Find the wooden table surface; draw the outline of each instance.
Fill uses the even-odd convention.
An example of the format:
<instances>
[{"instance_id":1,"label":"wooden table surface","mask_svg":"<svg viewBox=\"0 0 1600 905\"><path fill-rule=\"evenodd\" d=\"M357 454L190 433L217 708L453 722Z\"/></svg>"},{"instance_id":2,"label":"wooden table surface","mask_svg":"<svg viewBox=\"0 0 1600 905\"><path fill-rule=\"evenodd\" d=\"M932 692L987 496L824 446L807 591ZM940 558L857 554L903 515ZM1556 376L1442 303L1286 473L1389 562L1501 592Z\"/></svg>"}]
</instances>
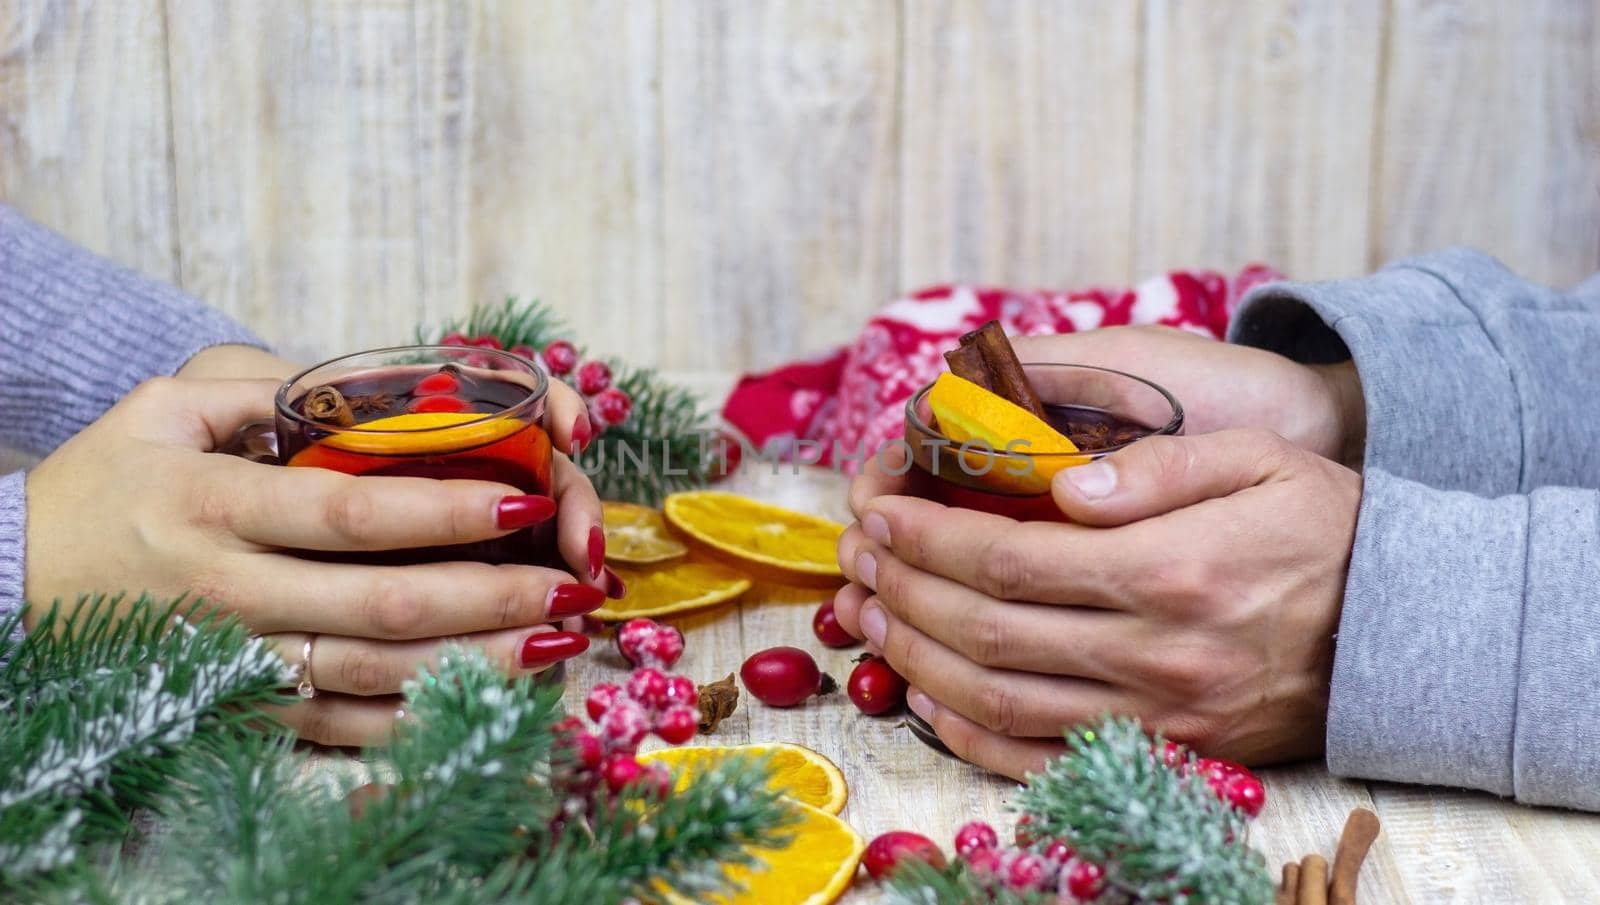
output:
<instances>
[{"instance_id":1,"label":"wooden table surface","mask_svg":"<svg viewBox=\"0 0 1600 905\"><path fill-rule=\"evenodd\" d=\"M1600 902L1600 816L1517 806L1484 794L1335 779L1319 764L1263 770L1268 805L1252 829L1251 841L1273 867L1315 851L1330 857L1346 815L1354 807L1372 808L1380 815L1384 829L1362 873L1361 903L1527 903ZM867 838L890 829L916 829L947 847L956 827L976 817L1009 827L1004 807L1016 785L926 748L894 717L866 718L840 693L791 709L768 708L742 694L738 711L711 736L697 736L696 743L792 742L807 745L837 762L848 780L850 800L842 816ZM809 627L814 608L829 593L757 586L741 604L675 621L686 633L686 653L677 670L703 683L736 672L747 654L773 645L792 644L817 653L821 666L842 681L859 650L826 650L814 640ZM760 465L746 468L725 488L842 521L847 520L843 477L826 471ZM584 690L601 681L615 681L626 669L621 657L607 647L583 656L570 671L569 689ZM843 901L862 904L878 899L865 881Z\"/></svg>"}]
</instances>

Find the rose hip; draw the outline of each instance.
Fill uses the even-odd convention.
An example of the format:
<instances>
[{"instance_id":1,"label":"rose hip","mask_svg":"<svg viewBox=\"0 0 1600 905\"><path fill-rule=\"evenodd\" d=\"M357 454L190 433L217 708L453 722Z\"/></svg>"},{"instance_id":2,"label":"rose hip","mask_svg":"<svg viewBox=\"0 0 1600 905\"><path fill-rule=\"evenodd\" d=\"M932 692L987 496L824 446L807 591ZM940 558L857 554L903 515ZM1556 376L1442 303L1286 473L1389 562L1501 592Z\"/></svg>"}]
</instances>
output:
<instances>
[{"instance_id":1,"label":"rose hip","mask_svg":"<svg viewBox=\"0 0 1600 905\"><path fill-rule=\"evenodd\" d=\"M812 629L814 634L824 645L834 648L849 647L859 643L855 638L847 633L838 623L833 602L828 600L819 606L812 620Z\"/></svg>"},{"instance_id":2,"label":"rose hip","mask_svg":"<svg viewBox=\"0 0 1600 905\"><path fill-rule=\"evenodd\" d=\"M833 690L833 683L823 675L812 657L805 651L790 646L782 646L768 649L754 654L745 661L740 672L741 680L752 695L770 706L781 707L795 706L813 695Z\"/></svg>"},{"instance_id":3,"label":"rose hip","mask_svg":"<svg viewBox=\"0 0 1600 905\"><path fill-rule=\"evenodd\" d=\"M459 389L459 382L452 374L446 371L440 371L421 379L414 387L412 391L414 396L423 396L446 395L456 393Z\"/></svg>"},{"instance_id":4,"label":"rose hip","mask_svg":"<svg viewBox=\"0 0 1600 905\"><path fill-rule=\"evenodd\" d=\"M876 880L882 880L907 859L919 860L941 869L947 865L944 855L932 840L920 834L907 831L889 831L874 838L865 850L862 862L869 875Z\"/></svg>"},{"instance_id":5,"label":"rose hip","mask_svg":"<svg viewBox=\"0 0 1600 905\"><path fill-rule=\"evenodd\" d=\"M849 697L862 713L874 716L884 714L900 707L904 702L907 686L906 681L880 656L863 660L855 667L848 679L847 686Z\"/></svg>"},{"instance_id":6,"label":"rose hip","mask_svg":"<svg viewBox=\"0 0 1600 905\"><path fill-rule=\"evenodd\" d=\"M457 413L469 411L472 407L470 403L456 396L450 395L433 395L414 398L406 409L412 413L436 413L440 412Z\"/></svg>"}]
</instances>

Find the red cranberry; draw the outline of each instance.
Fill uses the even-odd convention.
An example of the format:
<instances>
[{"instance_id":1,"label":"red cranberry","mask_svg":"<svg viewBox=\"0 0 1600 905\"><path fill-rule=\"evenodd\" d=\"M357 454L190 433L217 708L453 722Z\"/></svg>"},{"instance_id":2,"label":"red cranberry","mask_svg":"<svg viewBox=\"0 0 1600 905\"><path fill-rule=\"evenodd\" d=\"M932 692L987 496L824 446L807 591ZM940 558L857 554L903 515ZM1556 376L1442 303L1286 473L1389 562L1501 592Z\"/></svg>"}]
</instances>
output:
<instances>
[{"instance_id":1,"label":"red cranberry","mask_svg":"<svg viewBox=\"0 0 1600 905\"><path fill-rule=\"evenodd\" d=\"M650 730L650 722L644 708L638 703L626 698L619 698L604 714L599 722L599 728L609 748L634 751Z\"/></svg>"},{"instance_id":2,"label":"red cranberry","mask_svg":"<svg viewBox=\"0 0 1600 905\"><path fill-rule=\"evenodd\" d=\"M860 643L839 625L832 600L820 605L813 617L812 624L813 633L824 645L834 648L843 648Z\"/></svg>"},{"instance_id":3,"label":"red cranberry","mask_svg":"<svg viewBox=\"0 0 1600 905\"><path fill-rule=\"evenodd\" d=\"M512 354L516 355L531 362L536 360L537 353L529 345L523 344L513 345L508 351Z\"/></svg>"},{"instance_id":4,"label":"red cranberry","mask_svg":"<svg viewBox=\"0 0 1600 905\"><path fill-rule=\"evenodd\" d=\"M671 706L663 712L656 723L655 732L662 740L672 745L680 745L689 741L697 731L699 716L698 711L688 706Z\"/></svg>"},{"instance_id":5,"label":"red cranberry","mask_svg":"<svg viewBox=\"0 0 1600 905\"><path fill-rule=\"evenodd\" d=\"M1075 856L1075 850L1064 841L1057 839L1049 842L1046 846L1042 854L1047 861L1060 865L1065 864Z\"/></svg>"},{"instance_id":6,"label":"red cranberry","mask_svg":"<svg viewBox=\"0 0 1600 905\"><path fill-rule=\"evenodd\" d=\"M444 336L440 341L440 345L465 346L469 345L468 338L462 333L458 331L452 331Z\"/></svg>"},{"instance_id":7,"label":"red cranberry","mask_svg":"<svg viewBox=\"0 0 1600 905\"><path fill-rule=\"evenodd\" d=\"M595 769L599 767L603 758L603 746L598 737L589 732L579 732L570 736L570 743L577 755L578 762L586 769Z\"/></svg>"},{"instance_id":8,"label":"red cranberry","mask_svg":"<svg viewBox=\"0 0 1600 905\"><path fill-rule=\"evenodd\" d=\"M592 360L582 364L577 370L577 385L580 392L587 396L592 396L598 394L610 386L612 378L611 370L605 363L597 360Z\"/></svg>"},{"instance_id":9,"label":"red cranberry","mask_svg":"<svg viewBox=\"0 0 1600 905\"><path fill-rule=\"evenodd\" d=\"M780 646L761 651L748 658L741 668L740 675L745 687L754 697L771 706L780 707L795 706L823 689L824 676L811 656L805 651L790 646Z\"/></svg>"},{"instance_id":10,"label":"red cranberry","mask_svg":"<svg viewBox=\"0 0 1600 905\"><path fill-rule=\"evenodd\" d=\"M620 690L617 685L609 683L600 683L593 687L586 699L586 709L590 719L598 722L606 711L610 709Z\"/></svg>"},{"instance_id":11,"label":"red cranberry","mask_svg":"<svg viewBox=\"0 0 1600 905\"><path fill-rule=\"evenodd\" d=\"M917 833L906 831L891 831L878 836L869 843L863 856L862 862L869 875L876 880L882 880L907 859L919 860L941 869L946 865L945 857L935 843L927 837Z\"/></svg>"},{"instance_id":12,"label":"red cranberry","mask_svg":"<svg viewBox=\"0 0 1600 905\"><path fill-rule=\"evenodd\" d=\"M605 426L612 426L620 424L626 420L631 411L632 403L631 398L621 390L610 386L598 393L593 400L593 409Z\"/></svg>"},{"instance_id":13,"label":"red cranberry","mask_svg":"<svg viewBox=\"0 0 1600 905\"><path fill-rule=\"evenodd\" d=\"M468 340L469 345L479 348L484 348L498 350L503 348L502 344L499 339L491 335L483 334Z\"/></svg>"},{"instance_id":14,"label":"red cranberry","mask_svg":"<svg viewBox=\"0 0 1600 905\"><path fill-rule=\"evenodd\" d=\"M1085 861L1078 861L1067 870L1063 884L1070 895L1079 901L1088 902L1097 898L1104 890L1104 870L1100 865Z\"/></svg>"},{"instance_id":15,"label":"red cranberry","mask_svg":"<svg viewBox=\"0 0 1600 905\"><path fill-rule=\"evenodd\" d=\"M964 855L963 859L973 873L981 875L994 875L1000 873L1002 866L1001 858L998 852L992 849L979 849Z\"/></svg>"},{"instance_id":16,"label":"red cranberry","mask_svg":"<svg viewBox=\"0 0 1600 905\"><path fill-rule=\"evenodd\" d=\"M630 753L616 753L605 759L601 771L608 788L613 792L619 792L625 787L638 779L643 771L642 766Z\"/></svg>"},{"instance_id":17,"label":"red cranberry","mask_svg":"<svg viewBox=\"0 0 1600 905\"><path fill-rule=\"evenodd\" d=\"M1036 889L1042 886L1047 874L1047 866L1039 856L1023 852L1011 860L1007 870L1006 884L1015 891L1026 891Z\"/></svg>"},{"instance_id":18,"label":"red cranberry","mask_svg":"<svg viewBox=\"0 0 1600 905\"><path fill-rule=\"evenodd\" d=\"M616 641L619 652L631 665L638 666L645 662L647 655L645 648L646 643L654 638L660 626L652 620L645 618L636 618L623 623L617 631Z\"/></svg>"},{"instance_id":19,"label":"red cranberry","mask_svg":"<svg viewBox=\"0 0 1600 905\"><path fill-rule=\"evenodd\" d=\"M549 371L556 376L562 376L568 374L577 363L578 354L573 344L565 340L555 340L546 346L543 353L544 362Z\"/></svg>"},{"instance_id":20,"label":"red cranberry","mask_svg":"<svg viewBox=\"0 0 1600 905\"><path fill-rule=\"evenodd\" d=\"M1014 841L1016 846L1020 848L1027 848L1033 845L1036 839L1031 830L1032 819L1030 815L1023 814L1019 819L1014 829Z\"/></svg>"},{"instance_id":21,"label":"red cranberry","mask_svg":"<svg viewBox=\"0 0 1600 905\"><path fill-rule=\"evenodd\" d=\"M628 680L626 687L628 694L636 701L649 709L659 709L665 705L668 686L667 678L661 671L650 667L643 667L634 671Z\"/></svg>"},{"instance_id":22,"label":"red cranberry","mask_svg":"<svg viewBox=\"0 0 1600 905\"><path fill-rule=\"evenodd\" d=\"M1167 739L1159 752L1155 752L1163 764L1169 768L1180 769L1184 767L1187 762L1188 752L1183 746Z\"/></svg>"},{"instance_id":23,"label":"red cranberry","mask_svg":"<svg viewBox=\"0 0 1600 905\"><path fill-rule=\"evenodd\" d=\"M1195 769L1217 796L1245 815L1252 818L1258 815L1264 806L1265 800L1264 785L1249 769L1238 763L1219 759L1201 758L1196 763Z\"/></svg>"},{"instance_id":24,"label":"red cranberry","mask_svg":"<svg viewBox=\"0 0 1600 905\"><path fill-rule=\"evenodd\" d=\"M903 705L908 684L882 657L872 657L861 662L854 668L847 683L849 697L862 713L875 716L889 712Z\"/></svg>"},{"instance_id":25,"label":"red cranberry","mask_svg":"<svg viewBox=\"0 0 1600 905\"><path fill-rule=\"evenodd\" d=\"M415 397L454 394L459 390L459 383L453 374L446 371L439 371L422 379L414 386L412 393Z\"/></svg>"},{"instance_id":26,"label":"red cranberry","mask_svg":"<svg viewBox=\"0 0 1600 905\"><path fill-rule=\"evenodd\" d=\"M671 626L657 625L654 632L640 643L640 651L646 660L657 663L663 668L669 668L681 658L684 650L684 639L681 631Z\"/></svg>"},{"instance_id":27,"label":"red cranberry","mask_svg":"<svg viewBox=\"0 0 1600 905\"><path fill-rule=\"evenodd\" d=\"M465 412L471 410L471 404L457 396L449 395L433 395L415 397L407 407L408 411L414 413L437 413L441 412L454 413Z\"/></svg>"},{"instance_id":28,"label":"red cranberry","mask_svg":"<svg viewBox=\"0 0 1600 905\"><path fill-rule=\"evenodd\" d=\"M698 704L698 695L696 687L692 681L683 676L669 676L668 681L666 699L674 704L682 705L693 708Z\"/></svg>"},{"instance_id":29,"label":"red cranberry","mask_svg":"<svg viewBox=\"0 0 1600 905\"><path fill-rule=\"evenodd\" d=\"M984 821L972 821L959 828L954 838L954 846L957 853L964 857L975 852L993 850L998 846L998 837L993 827Z\"/></svg>"}]
</instances>

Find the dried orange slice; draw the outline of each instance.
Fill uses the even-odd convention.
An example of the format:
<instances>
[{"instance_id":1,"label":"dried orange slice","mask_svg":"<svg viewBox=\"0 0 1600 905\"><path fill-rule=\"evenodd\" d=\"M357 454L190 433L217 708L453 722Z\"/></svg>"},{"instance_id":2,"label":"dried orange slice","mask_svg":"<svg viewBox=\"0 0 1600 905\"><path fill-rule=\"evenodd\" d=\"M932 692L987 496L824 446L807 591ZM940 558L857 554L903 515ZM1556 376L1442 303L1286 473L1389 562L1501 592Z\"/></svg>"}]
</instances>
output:
<instances>
[{"instance_id":1,"label":"dried orange slice","mask_svg":"<svg viewBox=\"0 0 1600 905\"><path fill-rule=\"evenodd\" d=\"M743 891L730 897L716 896L706 900L717 905L827 905L837 900L850 887L866 845L862 836L840 818L807 804L790 800L786 803L799 812L799 820L788 825L784 831L791 835L792 842L782 849L752 849L758 862L751 867L731 866L727 869L728 878L743 887ZM670 895L672 902L681 903L683 899Z\"/></svg>"},{"instance_id":2,"label":"dried orange slice","mask_svg":"<svg viewBox=\"0 0 1600 905\"><path fill-rule=\"evenodd\" d=\"M322 440L322 444L344 451L385 455L436 454L472 448L503 438L528 426L514 417L499 417L473 412L437 412L433 413L408 413L377 419L360 424L351 429L334 432Z\"/></svg>"},{"instance_id":3,"label":"dried orange slice","mask_svg":"<svg viewBox=\"0 0 1600 905\"><path fill-rule=\"evenodd\" d=\"M696 558L686 558L654 566L633 567L618 565L612 568L626 585L627 592L623 600L611 601L590 615L605 621L619 621L641 617L656 617L690 612L736 600L750 589L751 581L741 573L720 563Z\"/></svg>"},{"instance_id":4,"label":"dried orange slice","mask_svg":"<svg viewBox=\"0 0 1600 905\"><path fill-rule=\"evenodd\" d=\"M843 774L833 762L819 753L803 746L784 743L767 743L732 746L687 746L662 749L639 755L641 762L662 762L675 771L680 789L685 787L692 777L717 768L731 757L764 757L770 773L769 787L795 800L835 815L842 810L849 794Z\"/></svg>"},{"instance_id":5,"label":"dried orange slice","mask_svg":"<svg viewBox=\"0 0 1600 905\"><path fill-rule=\"evenodd\" d=\"M837 563L836 546L845 526L823 518L778 507L732 493L713 491L691 491L668 496L662 509L667 523L689 539L692 545L759 578L792 585L825 586L841 584L844 579Z\"/></svg>"},{"instance_id":6,"label":"dried orange slice","mask_svg":"<svg viewBox=\"0 0 1600 905\"><path fill-rule=\"evenodd\" d=\"M654 564L682 558L689 550L684 543L672 535L659 511L631 503L607 501L603 503L603 520L606 545L605 556L607 562L631 564Z\"/></svg>"}]
</instances>

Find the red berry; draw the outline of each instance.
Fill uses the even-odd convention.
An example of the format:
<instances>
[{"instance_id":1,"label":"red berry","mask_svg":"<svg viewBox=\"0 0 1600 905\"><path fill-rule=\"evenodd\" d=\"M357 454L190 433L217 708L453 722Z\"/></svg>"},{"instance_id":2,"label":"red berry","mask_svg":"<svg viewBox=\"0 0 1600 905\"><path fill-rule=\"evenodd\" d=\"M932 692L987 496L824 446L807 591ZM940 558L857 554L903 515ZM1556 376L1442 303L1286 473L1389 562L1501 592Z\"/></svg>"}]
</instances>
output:
<instances>
[{"instance_id":1,"label":"red berry","mask_svg":"<svg viewBox=\"0 0 1600 905\"><path fill-rule=\"evenodd\" d=\"M1263 783L1252 773L1247 772L1231 775L1223 798L1236 810L1251 818L1258 816L1265 804L1265 792Z\"/></svg>"},{"instance_id":2,"label":"red berry","mask_svg":"<svg viewBox=\"0 0 1600 905\"><path fill-rule=\"evenodd\" d=\"M972 872L981 875L991 875L1000 873L1002 865L999 853L992 849L979 849L962 856L968 867Z\"/></svg>"},{"instance_id":3,"label":"red berry","mask_svg":"<svg viewBox=\"0 0 1600 905\"><path fill-rule=\"evenodd\" d=\"M903 705L908 683L882 657L872 657L861 662L855 667L848 679L847 688L850 699L864 714L875 716L889 712Z\"/></svg>"},{"instance_id":4,"label":"red berry","mask_svg":"<svg viewBox=\"0 0 1600 905\"><path fill-rule=\"evenodd\" d=\"M1064 865L1076 855L1074 849L1064 841L1058 839L1049 841L1042 854L1046 861L1060 865Z\"/></svg>"},{"instance_id":5,"label":"red berry","mask_svg":"<svg viewBox=\"0 0 1600 905\"><path fill-rule=\"evenodd\" d=\"M1019 819L1014 829L1014 841L1016 846L1020 848L1028 848L1036 841L1036 837L1032 834L1030 826L1032 821L1031 816L1024 814Z\"/></svg>"},{"instance_id":6,"label":"red berry","mask_svg":"<svg viewBox=\"0 0 1600 905\"><path fill-rule=\"evenodd\" d=\"M616 641L619 652L632 665L638 666L644 662L644 646L647 641L653 638L660 626L652 620L645 618L636 618L626 622L617 630Z\"/></svg>"},{"instance_id":7,"label":"red berry","mask_svg":"<svg viewBox=\"0 0 1600 905\"><path fill-rule=\"evenodd\" d=\"M754 697L771 706L780 707L796 706L822 689L823 675L812 657L803 650L786 645L762 650L748 658L741 667L740 676L746 688Z\"/></svg>"},{"instance_id":8,"label":"red berry","mask_svg":"<svg viewBox=\"0 0 1600 905\"><path fill-rule=\"evenodd\" d=\"M556 736L565 736L585 729L583 722L578 718L574 716L567 716L553 724L552 731Z\"/></svg>"},{"instance_id":9,"label":"red berry","mask_svg":"<svg viewBox=\"0 0 1600 905\"><path fill-rule=\"evenodd\" d=\"M519 344L513 346L508 350L511 354L516 355L531 362L536 360L537 354L533 348L525 344Z\"/></svg>"},{"instance_id":10,"label":"red berry","mask_svg":"<svg viewBox=\"0 0 1600 905\"><path fill-rule=\"evenodd\" d=\"M634 671L628 680L626 687L627 693L637 702L647 708L655 710L665 706L668 687L667 678L660 670L650 667L643 667Z\"/></svg>"},{"instance_id":11,"label":"red berry","mask_svg":"<svg viewBox=\"0 0 1600 905\"><path fill-rule=\"evenodd\" d=\"M469 341L465 335L458 331L452 331L444 336L440 341L440 345L464 346L469 345Z\"/></svg>"},{"instance_id":12,"label":"red berry","mask_svg":"<svg viewBox=\"0 0 1600 905\"><path fill-rule=\"evenodd\" d=\"M666 709L657 720L655 732L662 740L672 745L680 745L689 741L697 731L699 716L698 711L688 706L673 706Z\"/></svg>"},{"instance_id":13,"label":"red berry","mask_svg":"<svg viewBox=\"0 0 1600 905\"><path fill-rule=\"evenodd\" d=\"M543 353L544 362L549 371L556 376L563 376L570 372L577 363L578 354L573 344L565 340L555 340L546 346Z\"/></svg>"},{"instance_id":14,"label":"red berry","mask_svg":"<svg viewBox=\"0 0 1600 905\"><path fill-rule=\"evenodd\" d=\"M1159 752L1154 751L1165 766L1175 769L1182 769L1187 762L1188 752L1183 746L1167 739Z\"/></svg>"},{"instance_id":15,"label":"red berry","mask_svg":"<svg viewBox=\"0 0 1600 905\"><path fill-rule=\"evenodd\" d=\"M1047 865L1039 856L1023 852L1010 861L1006 876L1007 885L1014 890L1025 891L1036 889L1042 886L1047 876Z\"/></svg>"},{"instance_id":16,"label":"red berry","mask_svg":"<svg viewBox=\"0 0 1600 905\"><path fill-rule=\"evenodd\" d=\"M850 647L860 642L848 633L838 624L833 602L829 601L822 603L814 615L812 622L813 633L826 646L836 648Z\"/></svg>"},{"instance_id":17,"label":"red berry","mask_svg":"<svg viewBox=\"0 0 1600 905\"><path fill-rule=\"evenodd\" d=\"M619 697L604 714L599 722L599 727L608 747L613 750L634 751L650 730L650 722L642 705L630 699Z\"/></svg>"},{"instance_id":18,"label":"red berry","mask_svg":"<svg viewBox=\"0 0 1600 905\"><path fill-rule=\"evenodd\" d=\"M606 758L601 769L605 782L612 792L619 792L626 786L638 779L643 772L643 768L631 754L617 753Z\"/></svg>"},{"instance_id":19,"label":"red berry","mask_svg":"<svg viewBox=\"0 0 1600 905\"><path fill-rule=\"evenodd\" d=\"M415 397L454 394L459 388L459 383L453 374L446 371L440 371L421 379L414 387L412 392Z\"/></svg>"},{"instance_id":20,"label":"red berry","mask_svg":"<svg viewBox=\"0 0 1600 905\"><path fill-rule=\"evenodd\" d=\"M469 345L479 348L485 348L499 350L503 348L499 339L491 335L485 334L467 340Z\"/></svg>"},{"instance_id":21,"label":"red berry","mask_svg":"<svg viewBox=\"0 0 1600 905\"><path fill-rule=\"evenodd\" d=\"M993 827L982 821L972 821L960 827L955 835L954 846L958 855L965 857L979 851L987 851L995 849L998 845L998 837Z\"/></svg>"},{"instance_id":22,"label":"red berry","mask_svg":"<svg viewBox=\"0 0 1600 905\"><path fill-rule=\"evenodd\" d=\"M606 711L612 706L620 690L617 685L609 683L600 683L593 687L586 699L586 709L590 719L598 722Z\"/></svg>"},{"instance_id":23,"label":"red berry","mask_svg":"<svg viewBox=\"0 0 1600 905\"><path fill-rule=\"evenodd\" d=\"M696 687L692 681L683 676L668 676L666 699L674 704L695 707L698 703L698 696Z\"/></svg>"},{"instance_id":24,"label":"red berry","mask_svg":"<svg viewBox=\"0 0 1600 905\"><path fill-rule=\"evenodd\" d=\"M889 831L873 839L864 852L862 862L869 875L876 880L881 880L907 859L919 860L941 869L946 866L945 857L936 844L926 836L908 831Z\"/></svg>"},{"instance_id":25,"label":"red berry","mask_svg":"<svg viewBox=\"0 0 1600 905\"><path fill-rule=\"evenodd\" d=\"M571 736L571 743L577 754L577 759L582 766L588 769L594 769L600 766L603 756L603 747L601 741L594 734L587 732L579 732Z\"/></svg>"},{"instance_id":26,"label":"red berry","mask_svg":"<svg viewBox=\"0 0 1600 905\"><path fill-rule=\"evenodd\" d=\"M604 362L594 360L583 363L577 370L577 385L580 392L587 396L592 396L598 394L610 386L612 377L610 369Z\"/></svg>"},{"instance_id":27,"label":"red berry","mask_svg":"<svg viewBox=\"0 0 1600 905\"><path fill-rule=\"evenodd\" d=\"M1064 875L1063 885L1067 893L1078 901L1087 902L1094 900L1104 891L1104 870L1100 865L1085 861L1078 861L1069 868Z\"/></svg>"},{"instance_id":28,"label":"red berry","mask_svg":"<svg viewBox=\"0 0 1600 905\"><path fill-rule=\"evenodd\" d=\"M456 396L450 395L431 395L415 397L407 407L408 411L414 413L424 413L447 412L454 413L465 412L471 410L471 404Z\"/></svg>"},{"instance_id":29,"label":"red berry","mask_svg":"<svg viewBox=\"0 0 1600 905\"><path fill-rule=\"evenodd\" d=\"M671 668L681 657L684 650L684 639L682 633L675 627L658 625L653 634L647 637L641 642L640 651L647 661L657 663L664 669Z\"/></svg>"},{"instance_id":30,"label":"red berry","mask_svg":"<svg viewBox=\"0 0 1600 905\"><path fill-rule=\"evenodd\" d=\"M662 763L654 763L647 766L639 781L649 781L653 784L657 800L665 800L672 793L672 778L670 770Z\"/></svg>"},{"instance_id":31,"label":"red berry","mask_svg":"<svg viewBox=\"0 0 1600 905\"><path fill-rule=\"evenodd\" d=\"M626 420L631 411L631 398L621 390L614 387L610 387L598 392L593 401L593 409L605 426L612 426L620 424Z\"/></svg>"}]
</instances>

